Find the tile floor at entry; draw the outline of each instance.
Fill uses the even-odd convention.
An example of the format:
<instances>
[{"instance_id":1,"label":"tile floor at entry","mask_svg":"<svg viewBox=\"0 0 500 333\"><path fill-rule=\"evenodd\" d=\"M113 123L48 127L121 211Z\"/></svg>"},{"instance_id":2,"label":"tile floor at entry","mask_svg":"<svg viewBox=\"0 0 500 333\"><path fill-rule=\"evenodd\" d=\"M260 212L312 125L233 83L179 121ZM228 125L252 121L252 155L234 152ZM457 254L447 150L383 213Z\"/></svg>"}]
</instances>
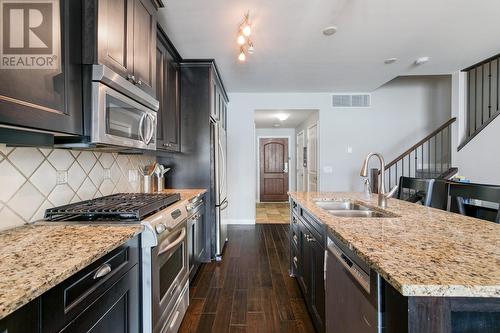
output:
<instances>
[{"instance_id":1,"label":"tile floor at entry","mask_svg":"<svg viewBox=\"0 0 500 333\"><path fill-rule=\"evenodd\" d=\"M256 208L256 223L261 224L289 224L289 205L288 201L283 203L257 203Z\"/></svg>"},{"instance_id":2,"label":"tile floor at entry","mask_svg":"<svg viewBox=\"0 0 500 333\"><path fill-rule=\"evenodd\" d=\"M190 303L179 332L212 332L216 333L229 332L265 333L294 332L313 333L314 329L296 279L289 277L289 248L288 225L258 225L229 225L228 230L228 242L225 249L222 262L212 262L201 266L190 287Z\"/></svg>"}]
</instances>

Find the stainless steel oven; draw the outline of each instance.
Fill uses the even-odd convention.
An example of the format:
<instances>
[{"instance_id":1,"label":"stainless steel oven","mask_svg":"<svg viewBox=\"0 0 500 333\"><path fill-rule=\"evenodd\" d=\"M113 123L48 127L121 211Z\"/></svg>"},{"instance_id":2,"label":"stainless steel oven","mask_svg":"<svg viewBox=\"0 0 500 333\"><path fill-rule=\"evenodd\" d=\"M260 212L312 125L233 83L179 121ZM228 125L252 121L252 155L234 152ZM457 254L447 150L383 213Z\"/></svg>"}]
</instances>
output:
<instances>
[{"instance_id":1,"label":"stainless steel oven","mask_svg":"<svg viewBox=\"0 0 500 333\"><path fill-rule=\"evenodd\" d=\"M182 220L174 226L163 226L156 230L158 234L158 245L152 249L152 274L151 278L152 284L152 306L153 332L157 333L176 332L186 310L188 301L189 266L188 257L187 225L186 220L187 214L185 210L176 209L172 214L178 214L177 221Z\"/></svg>"}]
</instances>

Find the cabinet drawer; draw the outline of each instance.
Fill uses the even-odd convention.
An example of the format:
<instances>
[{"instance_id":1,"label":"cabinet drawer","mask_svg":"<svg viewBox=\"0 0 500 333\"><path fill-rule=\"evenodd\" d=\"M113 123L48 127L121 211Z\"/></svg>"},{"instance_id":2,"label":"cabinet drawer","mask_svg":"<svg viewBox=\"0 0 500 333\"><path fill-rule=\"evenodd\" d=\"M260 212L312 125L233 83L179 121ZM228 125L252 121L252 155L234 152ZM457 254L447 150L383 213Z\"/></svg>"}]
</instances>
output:
<instances>
[{"instance_id":1,"label":"cabinet drawer","mask_svg":"<svg viewBox=\"0 0 500 333\"><path fill-rule=\"evenodd\" d=\"M136 237L88 266L47 292L42 297L42 326L44 332L49 332L58 331L96 300L100 295L117 281L131 268L138 263L139 257L139 238Z\"/></svg>"},{"instance_id":2,"label":"cabinet drawer","mask_svg":"<svg viewBox=\"0 0 500 333\"><path fill-rule=\"evenodd\" d=\"M306 211L303 209L301 209L300 215L305 224L324 249L325 247L325 230L324 225L313 217Z\"/></svg>"}]
</instances>

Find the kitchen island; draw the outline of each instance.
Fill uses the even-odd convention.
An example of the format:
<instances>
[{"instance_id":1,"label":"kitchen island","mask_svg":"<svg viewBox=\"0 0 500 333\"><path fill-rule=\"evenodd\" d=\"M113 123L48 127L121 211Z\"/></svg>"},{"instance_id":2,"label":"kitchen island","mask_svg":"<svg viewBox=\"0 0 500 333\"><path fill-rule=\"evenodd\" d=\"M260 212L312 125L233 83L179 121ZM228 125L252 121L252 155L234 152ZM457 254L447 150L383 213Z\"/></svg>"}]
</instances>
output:
<instances>
[{"instance_id":1,"label":"kitchen island","mask_svg":"<svg viewBox=\"0 0 500 333\"><path fill-rule=\"evenodd\" d=\"M383 210L377 207L377 198L374 194L369 200L363 199L362 193L312 193L290 192L292 224L296 221L305 221L308 226L316 223L324 228L324 237L315 237L325 249L330 238L356 255L374 272L381 277L383 290L381 290L384 314L384 325L393 327L400 331L423 332L447 332L463 318L470 324L476 321L499 320L500 300L500 226L494 223L434 209L394 199L388 200L388 207ZM362 205L386 217L342 217L333 215L316 203L330 200ZM300 235L294 235L295 228L291 226L291 243L300 250ZM292 252L292 273L300 276L300 269L294 269ZM314 233L306 234L306 244ZM492 312L497 314L488 317ZM328 317L328 302L326 313Z\"/></svg>"}]
</instances>

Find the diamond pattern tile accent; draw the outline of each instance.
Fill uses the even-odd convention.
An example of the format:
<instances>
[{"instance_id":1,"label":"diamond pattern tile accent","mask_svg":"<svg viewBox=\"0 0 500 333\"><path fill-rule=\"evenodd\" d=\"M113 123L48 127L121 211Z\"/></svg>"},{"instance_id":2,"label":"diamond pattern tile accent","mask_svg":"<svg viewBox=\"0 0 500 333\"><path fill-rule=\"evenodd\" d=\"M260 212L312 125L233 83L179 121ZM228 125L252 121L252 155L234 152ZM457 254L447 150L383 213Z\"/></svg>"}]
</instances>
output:
<instances>
[{"instance_id":1,"label":"diamond pattern tile accent","mask_svg":"<svg viewBox=\"0 0 500 333\"><path fill-rule=\"evenodd\" d=\"M35 173L30 177L30 181L41 191L41 193L47 196L53 189L56 185L56 171L52 165L46 161L35 171Z\"/></svg>"},{"instance_id":2,"label":"diamond pattern tile accent","mask_svg":"<svg viewBox=\"0 0 500 333\"><path fill-rule=\"evenodd\" d=\"M88 151L82 151L78 158L78 161L81 167L88 173L92 168L93 167L97 160L95 156L92 152Z\"/></svg>"},{"instance_id":3,"label":"diamond pattern tile accent","mask_svg":"<svg viewBox=\"0 0 500 333\"><path fill-rule=\"evenodd\" d=\"M0 182L2 190L0 192L0 200L7 202L16 192L26 180L24 176L7 160L5 160L0 163Z\"/></svg>"},{"instance_id":4,"label":"diamond pattern tile accent","mask_svg":"<svg viewBox=\"0 0 500 333\"><path fill-rule=\"evenodd\" d=\"M1 223L0 226L0 230L7 229L23 225L25 222L22 218L13 212L12 210L5 206L0 212L0 219Z\"/></svg>"},{"instance_id":5,"label":"diamond pattern tile accent","mask_svg":"<svg viewBox=\"0 0 500 333\"><path fill-rule=\"evenodd\" d=\"M37 148L17 148L10 154L9 158L12 163L28 178L42 162L44 157Z\"/></svg>"},{"instance_id":6,"label":"diamond pattern tile accent","mask_svg":"<svg viewBox=\"0 0 500 333\"><path fill-rule=\"evenodd\" d=\"M120 155L116 153L106 153L86 151L74 151L40 148L13 148L0 144L0 209L0 229L10 228L42 219L47 208L119 192L135 192L140 190L140 182L128 183L128 170L135 170L136 165L145 165L155 159L151 156L131 155ZM56 170L67 170L68 174L67 184L56 185ZM111 179L104 179L104 169L109 169Z\"/></svg>"},{"instance_id":7,"label":"diamond pattern tile accent","mask_svg":"<svg viewBox=\"0 0 500 333\"><path fill-rule=\"evenodd\" d=\"M63 185L57 185L48 197L50 201L54 206L58 206L66 204L68 204L74 195L74 191L66 184L61 184Z\"/></svg>"},{"instance_id":8,"label":"diamond pattern tile accent","mask_svg":"<svg viewBox=\"0 0 500 333\"><path fill-rule=\"evenodd\" d=\"M80 187L84 180L85 180L86 176L85 172L79 163L73 163L73 164L68 171L68 184L76 191Z\"/></svg>"},{"instance_id":9,"label":"diamond pattern tile accent","mask_svg":"<svg viewBox=\"0 0 500 333\"><path fill-rule=\"evenodd\" d=\"M29 221L31 217L32 217L44 200L44 198L41 193L34 188L33 185L28 182L26 182L8 203L8 206L19 214L25 221Z\"/></svg>"},{"instance_id":10,"label":"diamond pattern tile accent","mask_svg":"<svg viewBox=\"0 0 500 333\"><path fill-rule=\"evenodd\" d=\"M90 179L91 178L86 178L79 190L77 191L77 195L83 200L85 200L92 199L97 191L97 189L93 183Z\"/></svg>"},{"instance_id":11,"label":"diamond pattern tile accent","mask_svg":"<svg viewBox=\"0 0 500 333\"><path fill-rule=\"evenodd\" d=\"M104 170L100 163L98 161L98 164L97 162L89 173L89 176L92 181L96 186L97 187L99 187L104 179Z\"/></svg>"},{"instance_id":12,"label":"diamond pattern tile accent","mask_svg":"<svg viewBox=\"0 0 500 333\"><path fill-rule=\"evenodd\" d=\"M67 170L69 167L74 161L74 159L70 152L66 150L60 149L55 149L47 158L51 164L57 169L55 170Z\"/></svg>"}]
</instances>

